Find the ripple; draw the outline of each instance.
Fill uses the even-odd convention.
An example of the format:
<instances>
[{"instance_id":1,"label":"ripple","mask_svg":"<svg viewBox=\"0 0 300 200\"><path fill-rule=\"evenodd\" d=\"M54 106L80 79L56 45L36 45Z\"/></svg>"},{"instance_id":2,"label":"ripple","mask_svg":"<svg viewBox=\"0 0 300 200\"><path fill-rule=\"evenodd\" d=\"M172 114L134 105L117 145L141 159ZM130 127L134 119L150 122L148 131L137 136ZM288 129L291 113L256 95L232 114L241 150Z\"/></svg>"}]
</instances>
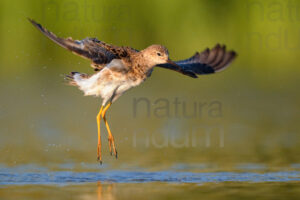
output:
<instances>
[{"instance_id":1,"label":"ripple","mask_svg":"<svg viewBox=\"0 0 300 200\"><path fill-rule=\"evenodd\" d=\"M130 183L158 182L181 183L200 183L198 184L216 182L277 182L300 181L300 172L295 171L283 172L256 173L246 172L241 173L231 172L196 173L190 172L163 171L149 172L118 171L96 172L80 172L60 171L58 172L40 172L36 173L30 172L16 173L6 172L0 173L0 185L15 185L52 184L56 185L59 184L63 185L83 183L96 182L100 181L103 182Z\"/></svg>"}]
</instances>

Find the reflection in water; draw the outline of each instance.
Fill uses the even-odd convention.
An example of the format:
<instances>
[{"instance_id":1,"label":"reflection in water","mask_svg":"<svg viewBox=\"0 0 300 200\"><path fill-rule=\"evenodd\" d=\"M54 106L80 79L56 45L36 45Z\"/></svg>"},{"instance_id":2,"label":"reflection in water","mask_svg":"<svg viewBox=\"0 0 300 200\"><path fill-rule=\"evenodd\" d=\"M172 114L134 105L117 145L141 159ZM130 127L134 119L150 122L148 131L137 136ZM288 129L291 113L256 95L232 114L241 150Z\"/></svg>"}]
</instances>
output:
<instances>
[{"instance_id":1,"label":"reflection in water","mask_svg":"<svg viewBox=\"0 0 300 200\"><path fill-rule=\"evenodd\" d=\"M177 184L161 183L157 182L153 183L145 183L115 184L117 185L106 184L101 182L101 184L92 183L87 184L60 186L43 186L37 185L0 187L0 199L10 200L21 199L29 199L33 200L46 199L66 199L93 200L118 199L127 200L137 199L141 200L146 199L154 199L158 200L169 199L199 199L222 200L230 200L253 199L268 199L272 200L279 199L299 199L300 192L299 187L299 182L286 182L276 183L272 182L256 183L257 184L249 183L226 182L224 183L210 183L198 185L194 184Z\"/></svg>"},{"instance_id":2,"label":"reflection in water","mask_svg":"<svg viewBox=\"0 0 300 200\"><path fill-rule=\"evenodd\" d=\"M100 183L102 182L97 182L97 200L113 200L115 199L113 195L113 184L107 184L104 186Z\"/></svg>"},{"instance_id":3,"label":"reflection in water","mask_svg":"<svg viewBox=\"0 0 300 200\"><path fill-rule=\"evenodd\" d=\"M106 183L104 184L99 181L98 181L96 185L96 190L91 190L91 192L82 192L84 193L80 195L79 199L84 200L96 200L94 199L101 200L114 200L115 198L114 193L113 195L113 191L114 185L111 183ZM94 188L95 185L93 184L94 185L90 185L90 187Z\"/></svg>"}]
</instances>

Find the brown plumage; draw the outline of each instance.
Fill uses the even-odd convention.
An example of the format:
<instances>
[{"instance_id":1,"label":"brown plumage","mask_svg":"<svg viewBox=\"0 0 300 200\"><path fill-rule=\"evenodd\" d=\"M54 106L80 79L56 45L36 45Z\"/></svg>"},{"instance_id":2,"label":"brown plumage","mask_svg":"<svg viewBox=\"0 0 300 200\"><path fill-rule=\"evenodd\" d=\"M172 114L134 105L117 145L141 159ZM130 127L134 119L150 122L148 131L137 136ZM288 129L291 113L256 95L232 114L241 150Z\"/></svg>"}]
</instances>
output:
<instances>
[{"instance_id":1,"label":"brown plumage","mask_svg":"<svg viewBox=\"0 0 300 200\"><path fill-rule=\"evenodd\" d=\"M139 51L129 47L120 47L108 44L95 38L88 38L81 40L73 40L71 37L66 39L58 37L30 18L29 20L32 24L47 37L59 45L68 50L87 59L91 60L91 65L96 71L93 75L89 75L77 72L72 72L66 77L71 85L77 86L83 91L85 95L93 95L102 97L102 105L97 116L98 134L98 148L97 146L98 159L101 163L101 147L100 124L101 117L104 121L108 132L109 147L111 152L117 157L117 153L113 137L106 119L106 112L112 103L120 97L125 92L131 88L139 85L150 76L155 66L173 70L197 79L198 75L215 73L223 70L233 61L236 56L235 51L226 51L225 45L222 46L218 44L211 50L207 49L201 53L197 53L190 58L174 62L169 59L169 53L166 47L159 45L152 45L143 50Z\"/></svg>"}]
</instances>

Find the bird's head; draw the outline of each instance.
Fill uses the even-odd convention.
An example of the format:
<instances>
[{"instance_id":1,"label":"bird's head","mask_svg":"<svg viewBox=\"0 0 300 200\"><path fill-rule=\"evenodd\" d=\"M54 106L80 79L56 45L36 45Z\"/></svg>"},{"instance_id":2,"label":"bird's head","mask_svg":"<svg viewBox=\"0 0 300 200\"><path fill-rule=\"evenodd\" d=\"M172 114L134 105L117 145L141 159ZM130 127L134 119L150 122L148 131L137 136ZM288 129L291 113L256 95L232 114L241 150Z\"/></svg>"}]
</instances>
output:
<instances>
[{"instance_id":1,"label":"bird's head","mask_svg":"<svg viewBox=\"0 0 300 200\"><path fill-rule=\"evenodd\" d=\"M171 63L169 64L177 65L172 61L171 61L169 57L169 53L166 47L165 47L161 45L151 45L142 51L143 55L143 56L147 61L150 65L154 66L160 64Z\"/></svg>"}]
</instances>

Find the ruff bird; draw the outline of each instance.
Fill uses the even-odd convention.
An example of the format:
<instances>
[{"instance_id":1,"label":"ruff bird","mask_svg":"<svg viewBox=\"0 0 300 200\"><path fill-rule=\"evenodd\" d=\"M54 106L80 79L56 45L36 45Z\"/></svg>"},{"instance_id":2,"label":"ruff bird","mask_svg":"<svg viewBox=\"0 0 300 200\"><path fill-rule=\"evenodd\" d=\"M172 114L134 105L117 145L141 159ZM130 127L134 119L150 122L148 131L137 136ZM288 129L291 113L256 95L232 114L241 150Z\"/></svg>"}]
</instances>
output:
<instances>
[{"instance_id":1,"label":"ruff bird","mask_svg":"<svg viewBox=\"0 0 300 200\"><path fill-rule=\"evenodd\" d=\"M172 70L193 78L198 78L198 75L212 74L223 70L234 60L237 55L234 51L226 51L226 46L217 44L213 49L207 49L200 53L196 52L191 58L173 62L169 57L169 52L165 46L154 44L140 51L130 47L116 46L106 43L95 38L86 38L82 40L74 40L71 38L64 38L58 37L30 18L29 20L32 24L47 37L60 46L78 55L91 61L91 65L94 69L95 73L91 75L77 72L72 72L65 76L70 84L78 87L86 95L98 96L102 98L102 104L96 118L98 131L97 160L102 164L101 142L100 120L103 119L108 133L109 151L117 157L117 152L114 137L111 132L109 125L106 118L106 114L111 105L115 101L126 91L141 84L150 76L155 66Z\"/></svg>"}]
</instances>

